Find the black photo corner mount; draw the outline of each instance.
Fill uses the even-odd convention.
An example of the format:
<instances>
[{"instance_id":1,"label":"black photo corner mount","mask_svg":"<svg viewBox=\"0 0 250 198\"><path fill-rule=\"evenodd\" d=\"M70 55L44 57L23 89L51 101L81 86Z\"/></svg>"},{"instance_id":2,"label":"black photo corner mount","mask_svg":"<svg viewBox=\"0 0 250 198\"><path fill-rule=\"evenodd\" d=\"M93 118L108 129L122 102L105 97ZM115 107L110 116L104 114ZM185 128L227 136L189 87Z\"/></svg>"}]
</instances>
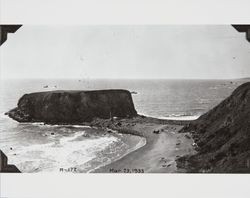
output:
<instances>
[{"instance_id":1,"label":"black photo corner mount","mask_svg":"<svg viewBox=\"0 0 250 198\"><path fill-rule=\"evenodd\" d=\"M248 24L241 24L243 25L237 24L232 24L232 25L238 32L242 33L246 33L246 38L249 43L250 41L250 25Z\"/></svg>"},{"instance_id":2,"label":"black photo corner mount","mask_svg":"<svg viewBox=\"0 0 250 198\"><path fill-rule=\"evenodd\" d=\"M0 46L6 41L8 37L8 33L14 33L23 25L17 24L19 25L0 25Z\"/></svg>"},{"instance_id":3,"label":"black photo corner mount","mask_svg":"<svg viewBox=\"0 0 250 198\"><path fill-rule=\"evenodd\" d=\"M10 164L8 164L8 158L1 149L0 151L0 173L18 173L22 172L14 165ZM1 23L0 28L0 46L6 41L8 37L8 33L14 33L23 25L2 25Z\"/></svg>"},{"instance_id":4,"label":"black photo corner mount","mask_svg":"<svg viewBox=\"0 0 250 198\"><path fill-rule=\"evenodd\" d=\"M14 165L10 164L8 164L8 159L6 155L4 154L2 150L0 150L0 173L18 173L22 172Z\"/></svg>"}]
</instances>

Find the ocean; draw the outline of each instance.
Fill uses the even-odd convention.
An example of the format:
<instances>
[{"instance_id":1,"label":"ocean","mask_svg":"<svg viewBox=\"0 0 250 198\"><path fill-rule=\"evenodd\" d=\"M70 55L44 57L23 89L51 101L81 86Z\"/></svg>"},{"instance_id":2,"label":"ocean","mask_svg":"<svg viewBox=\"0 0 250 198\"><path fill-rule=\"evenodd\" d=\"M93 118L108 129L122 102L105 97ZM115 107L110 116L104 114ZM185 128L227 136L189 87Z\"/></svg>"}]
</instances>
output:
<instances>
[{"instance_id":1,"label":"ocean","mask_svg":"<svg viewBox=\"0 0 250 198\"><path fill-rule=\"evenodd\" d=\"M3 114L16 106L19 98L24 94L33 92L55 90L87 90L110 89L127 89L135 94L132 95L136 110L140 114L164 119L187 120L197 119L198 117L212 108L232 93L233 90L241 84L245 82L244 80L143 80L85 79L26 79L24 80L1 80L0 91L0 149L7 154L10 164L14 164L23 172L69 172L87 172L116 160L145 144L145 139L141 138L137 136L114 133L110 134L105 134L101 130L84 126L71 125L71 126L44 125L43 123L18 123Z\"/></svg>"}]
</instances>

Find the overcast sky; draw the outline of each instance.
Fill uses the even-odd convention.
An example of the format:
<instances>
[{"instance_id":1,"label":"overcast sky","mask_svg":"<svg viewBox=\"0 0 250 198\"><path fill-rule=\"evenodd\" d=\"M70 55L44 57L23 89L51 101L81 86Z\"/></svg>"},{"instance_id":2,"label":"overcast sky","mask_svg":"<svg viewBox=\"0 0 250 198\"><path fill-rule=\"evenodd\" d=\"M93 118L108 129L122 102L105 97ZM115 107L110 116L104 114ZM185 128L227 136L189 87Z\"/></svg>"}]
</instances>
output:
<instances>
[{"instance_id":1,"label":"overcast sky","mask_svg":"<svg viewBox=\"0 0 250 198\"><path fill-rule=\"evenodd\" d=\"M245 38L245 34L237 32L231 25L209 26L198 25L172 26L168 25L164 26L27 26L23 25L15 34L8 34L8 40L0 47L1 65L1 78L179 78L204 78L208 79L221 78L238 78L250 76L250 45Z\"/></svg>"}]
</instances>

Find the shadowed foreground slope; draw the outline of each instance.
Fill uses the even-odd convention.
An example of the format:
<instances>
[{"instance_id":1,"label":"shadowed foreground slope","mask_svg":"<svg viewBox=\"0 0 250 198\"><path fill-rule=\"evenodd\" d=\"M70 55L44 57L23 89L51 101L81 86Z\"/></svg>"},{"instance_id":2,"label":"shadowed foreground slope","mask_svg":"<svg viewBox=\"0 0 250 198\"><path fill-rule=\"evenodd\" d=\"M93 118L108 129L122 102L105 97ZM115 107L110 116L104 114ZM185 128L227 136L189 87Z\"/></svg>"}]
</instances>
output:
<instances>
[{"instance_id":1,"label":"shadowed foreground slope","mask_svg":"<svg viewBox=\"0 0 250 198\"><path fill-rule=\"evenodd\" d=\"M227 98L214 108L196 120L185 126L182 131L191 132L194 139L198 146L198 154L191 156L186 156L178 159L177 161L179 168L187 168L191 172L206 172L229 173L250 173L250 81L240 86Z\"/></svg>"}]
</instances>

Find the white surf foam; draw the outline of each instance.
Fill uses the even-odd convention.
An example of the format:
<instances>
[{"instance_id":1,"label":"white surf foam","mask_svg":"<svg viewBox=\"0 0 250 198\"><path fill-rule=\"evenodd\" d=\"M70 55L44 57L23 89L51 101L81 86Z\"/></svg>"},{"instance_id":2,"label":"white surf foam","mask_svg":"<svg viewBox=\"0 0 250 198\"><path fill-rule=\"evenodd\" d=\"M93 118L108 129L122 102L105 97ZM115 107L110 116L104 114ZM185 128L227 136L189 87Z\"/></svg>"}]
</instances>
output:
<instances>
[{"instance_id":1,"label":"white surf foam","mask_svg":"<svg viewBox=\"0 0 250 198\"><path fill-rule=\"evenodd\" d=\"M159 117L159 119L174 120L195 120L199 118L200 116L195 115L193 116L171 116L163 117Z\"/></svg>"},{"instance_id":2,"label":"white surf foam","mask_svg":"<svg viewBox=\"0 0 250 198\"><path fill-rule=\"evenodd\" d=\"M139 115L143 115L147 117L151 117L160 119L169 120L195 120L199 118L201 116L199 115L182 115L174 114L167 116L162 116L158 117L158 116L147 115L142 113L138 113Z\"/></svg>"},{"instance_id":3,"label":"white surf foam","mask_svg":"<svg viewBox=\"0 0 250 198\"><path fill-rule=\"evenodd\" d=\"M41 172L39 171L48 172L59 172L61 167L65 169L83 165L92 159L95 158L97 153L103 150L109 146L113 143L119 140L115 137L111 136L107 137L101 137L88 139L84 139L80 141L76 140L86 132L78 132L73 135L74 136L62 137L59 140L54 138L54 141L50 143L44 144L40 144L28 146L17 148L9 153L9 163L14 164L19 168L21 172ZM12 155L15 153L17 155Z\"/></svg>"},{"instance_id":4,"label":"white surf foam","mask_svg":"<svg viewBox=\"0 0 250 198\"><path fill-rule=\"evenodd\" d=\"M38 126L42 126L49 127L47 126L52 127L65 127L80 128L91 128L90 126L84 125L64 125L66 124L62 125L64 124L60 125L56 124L54 125L46 124L43 122L27 122L25 123L20 123L20 125L31 125Z\"/></svg>"},{"instance_id":5,"label":"white surf foam","mask_svg":"<svg viewBox=\"0 0 250 198\"><path fill-rule=\"evenodd\" d=\"M114 160L117 161L130 153L146 145L147 141L146 143L146 138L140 137L140 141L133 147L127 150L127 152L120 156L116 159ZM90 170L86 173L90 173L95 171L96 170L109 164L113 162L111 161L109 161L105 163L98 166L93 169Z\"/></svg>"}]
</instances>

